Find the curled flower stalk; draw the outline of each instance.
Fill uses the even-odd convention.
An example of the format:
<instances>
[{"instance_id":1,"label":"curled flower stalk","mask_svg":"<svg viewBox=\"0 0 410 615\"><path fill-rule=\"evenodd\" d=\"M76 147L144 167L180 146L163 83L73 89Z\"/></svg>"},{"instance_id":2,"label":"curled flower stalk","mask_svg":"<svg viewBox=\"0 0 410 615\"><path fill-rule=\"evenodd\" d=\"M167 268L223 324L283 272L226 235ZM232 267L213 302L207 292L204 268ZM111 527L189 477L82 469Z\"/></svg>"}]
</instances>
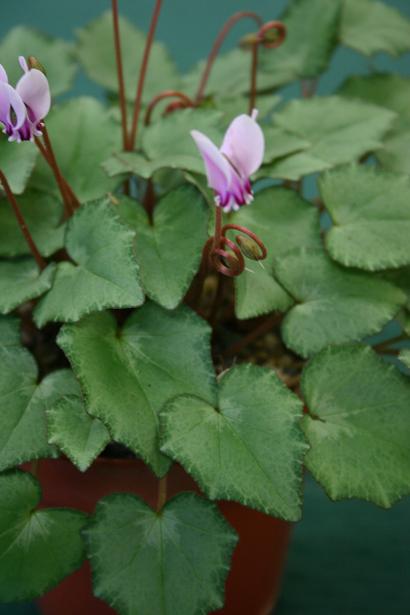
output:
<instances>
[{"instance_id":1,"label":"curled flower stalk","mask_svg":"<svg viewBox=\"0 0 410 615\"><path fill-rule=\"evenodd\" d=\"M148 105L146 111L144 121L145 126L148 126L150 124L153 112L159 102L168 98L175 99L166 107L165 112L166 113L170 112L176 109L180 109L194 107L196 106L194 101L182 92L175 90L167 90L162 92L153 98Z\"/></svg>"}]
</instances>

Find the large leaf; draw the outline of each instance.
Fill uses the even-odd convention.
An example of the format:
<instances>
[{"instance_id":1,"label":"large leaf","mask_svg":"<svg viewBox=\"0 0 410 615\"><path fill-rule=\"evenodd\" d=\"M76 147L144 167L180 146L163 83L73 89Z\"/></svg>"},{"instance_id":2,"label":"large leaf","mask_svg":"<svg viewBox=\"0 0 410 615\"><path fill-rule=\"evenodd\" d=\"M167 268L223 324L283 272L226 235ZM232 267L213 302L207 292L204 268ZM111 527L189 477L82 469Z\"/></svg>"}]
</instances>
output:
<instances>
[{"instance_id":1,"label":"large leaf","mask_svg":"<svg viewBox=\"0 0 410 615\"><path fill-rule=\"evenodd\" d=\"M354 165L325 174L320 181L320 189L324 202L332 217L333 225L327 235L326 244L331 256L343 265L354 266L371 271L399 267L410 263L410 212L409 208L410 192L410 178L379 171L370 166Z\"/></svg>"},{"instance_id":2,"label":"large leaf","mask_svg":"<svg viewBox=\"0 0 410 615\"><path fill-rule=\"evenodd\" d=\"M10 186L12 192L17 195L21 194L24 190L34 168L38 153L37 149L33 143L29 142L19 143L9 142L5 136L0 135L0 168L6 177ZM4 193L0 183L0 195Z\"/></svg>"},{"instance_id":3,"label":"large leaf","mask_svg":"<svg viewBox=\"0 0 410 615\"><path fill-rule=\"evenodd\" d=\"M127 209L127 218L135 232L135 247L136 257L140 267L141 283L147 295L165 308L174 309L181 301L198 269L201 260L203 247L207 238L208 214L207 203L199 191L190 186L183 186L167 194L155 207L152 226L149 222L145 211L132 200L124 201L120 206L121 210Z\"/></svg>"},{"instance_id":4,"label":"large leaf","mask_svg":"<svg viewBox=\"0 0 410 615\"><path fill-rule=\"evenodd\" d=\"M101 421L87 414L79 389L75 394L65 396L47 410L49 443L59 447L81 471L85 471L109 442L110 438L108 431Z\"/></svg>"},{"instance_id":5,"label":"large leaf","mask_svg":"<svg viewBox=\"0 0 410 615\"><path fill-rule=\"evenodd\" d=\"M177 397L166 405L161 413L162 439L162 450L184 466L190 472L206 494L213 499L233 500L271 515L293 521L299 520L301 512L301 485L303 453L306 447L298 423L301 416L302 405L299 399L285 387L273 371L248 364L233 368L223 376L220 382L218 402L216 407L203 400L190 396Z\"/></svg>"},{"instance_id":6,"label":"large leaf","mask_svg":"<svg viewBox=\"0 0 410 615\"><path fill-rule=\"evenodd\" d=\"M107 11L83 29L78 32L77 55L89 77L112 92L118 92L118 81L113 36L112 11ZM133 100L135 96L140 67L145 45L146 37L144 33L136 28L128 21L121 17L120 22L122 54L125 86L128 100ZM154 42L151 49L147 74L144 90L144 100L147 101L157 94L168 89L178 89L179 78L175 65L162 43Z\"/></svg>"},{"instance_id":7,"label":"large leaf","mask_svg":"<svg viewBox=\"0 0 410 615\"><path fill-rule=\"evenodd\" d=\"M75 381L68 370L51 373L38 385L38 370L32 355L20 345L18 331L18 321L2 318L0 322L0 361L2 368L0 374L0 401L1 405L0 432L0 471L31 460L55 455L55 450L48 443L45 411L50 407L61 397L75 390Z\"/></svg>"},{"instance_id":8,"label":"large leaf","mask_svg":"<svg viewBox=\"0 0 410 615\"><path fill-rule=\"evenodd\" d=\"M0 54L1 62L7 71L10 82L13 86L23 74L18 61L18 56L35 56L44 67L48 78L52 94L55 96L69 89L76 71L76 67L73 60L71 45L62 40L50 37L35 30L24 26L18 26L10 30L0 45Z\"/></svg>"},{"instance_id":9,"label":"large leaf","mask_svg":"<svg viewBox=\"0 0 410 615\"><path fill-rule=\"evenodd\" d=\"M115 187L116 181L106 176L100 165L118 148L119 136L116 131L112 129L112 122L109 113L97 99L83 97L73 99L53 109L47 120L47 126L56 156L63 175L81 201L91 200L101 196ZM32 185L42 191L48 193L59 194L57 185L47 163L41 158L38 162L32 178Z\"/></svg>"},{"instance_id":10,"label":"large leaf","mask_svg":"<svg viewBox=\"0 0 410 615\"><path fill-rule=\"evenodd\" d=\"M306 415L302 424L311 446L306 458L307 466L332 499L357 497L369 500L383 507L389 507L402 496L410 493L410 449L408 445L410 437L410 382L394 366L389 366L368 347L347 346L325 350L316 357L306 369L302 381L302 387L310 414Z\"/></svg>"},{"instance_id":11,"label":"large leaf","mask_svg":"<svg viewBox=\"0 0 410 615\"><path fill-rule=\"evenodd\" d=\"M410 145L410 130L406 130L405 132L394 134L385 141L383 149L378 152L377 158L386 170L392 171L398 173L406 174L410 175L410 162L408 156Z\"/></svg>"},{"instance_id":12,"label":"large leaf","mask_svg":"<svg viewBox=\"0 0 410 615\"><path fill-rule=\"evenodd\" d=\"M30 473L14 472L0 476L0 602L27 601L40 596L56 585L80 566L84 558L84 548L80 532L87 518L82 512L66 509L38 509L41 493L39 484Z\"/></svg>"},{"instance_id":13,"label":"large leaf","mask_svg":"<svg viewBox=\"0 0 410 615\"><path fill-rule=\"evenodd\" d=\"M94 579L94 592L96 596L105 600L118 612L129 615L144 614L193 615L208 613L223 606L225 581L229 571L231 556L237 542L236 534L219 512L215 505L191 493L179 495L168 502L160 512L155 512L140 499L131 495L114 495L106 497L98 503L96 513L85 533Z\"/></svg>"},{"instance_id":14,"label":"large leaf","mask_svg":"<svg viewBox=\"0 0 410 615\"><path fill-rule=\"evenodd\" d=\"M0 260L0 314L7 314L22 304L29 300L37 298L49 290L52 284L55 272L55 264L50 264L41 272L33 258L24 258L14 261L8 261Z\"/></svg>"},{"instance_id":15,"label":"large leaf","mask_svg":"<svg viewBox=\"0 0 410 615\"><path fill-rule=\"evenodd\" d=\"M410 49L410 20L394 8L387 6L385 2L379 2L375 0L344 0L340 32L340 38L342 43L366 55L370 55L382 51L396 56Z\"/></svg>"},{"instance_id":16,"label":"large leaf","mask_svg":"<svg viewBox=\"0 0 410 615\"><path fill-rule=\"evenodd\" d=\"M28 228L41 254L47 257L63 246L64 228L62 221L62 205L54 196L34 191L28 191L17 199ZM11 257L31 254L30 250L18 224L12 208L7 199L0 199L0 257Z\"/></svg>"},{"instance_id":17,"label":"large leaf","mask_svg":"<svg viewBox=\"0 0 410 615\"><path fill-rule=\"evenodd\" d=\"M76 325L64 326L57 341L68 357L82 385L86 395L88 412L105 423L116 441L123 443L144 459L159 476L167 471L170 462L158 449L158 412L164 403L176 395L187 394L196 395L213 404L215 400L215 378L210 356L210 329L206 323L185 307L169 312L150 302L135 313L126 323L122 330L118 331L114 318L108 313L98 314L83 320Z\"/></svg>"},{"instance_id":18,"label":"large leaf","mask_svg":"<svg viewBox=\"0 0 410 615\"><path fill-rule=\"evenodd\" d=\"M250 229L260 237L266 246L268 254L266 260L257 262L246 258L246 270L235 279L236 299L236 313L239 318L244 319L267 313L273 310L285 311L294 301L276 280L274 276L274 258L290 250L303 245L309 247L316 247L320 245L319 218L317 209L305 201L294 191L281 188L269 188L256 194L255 200L250 207L243 208L233 216L232 222Z\"/></svg>"},{"instance_id":19,"label":"large leaf","mask_svg":"<svg viewBox=\"0 0 410 615\"><path fill-rule=\"evenodd\" d=\"M382 146L381 138L391 126L396 115L391 111L357 100L350 100L340 96L333 96L294 101L288 104L282 112L275 114L275 124L311 143L310 147L303 151L284 158L272 164L261 167L260 176L298 180L302 176L341 164L353 161L365 154L376 150Z\"/></svg>"},{"instance_id":20,"label":"large leaf","mask_svg":"<svg viewBox=\"0 0 410 615\"><path fill-rule=\"evenodd\" d=\"M112 204L103 200L99 202L83 205L69 221L65 241L67 252L76 264L67 261L59 263L52 288L36 307L34 317L39 327L50 321L72 322L80 319L83 315L110 307L132 307L140 305L144 298L138 279L138 267L133 254L133 233L119 219Z\"/></svg>"},{"instance_id":21,"label":"large leaf","mask_svg":"<svg viewBox=\"0 0 410 615\"><path fill-rule=\"evenodd\" d=\"M390 320L394 317L400 307L405 301L405 295L401 290L384 280L363 272L345 269L330 260L324 251L303 249L293 251L277 260L275 270L280 281L297 302L284 319L282 327L283 337L287 346L299 354L306 357L321 350L328 345L358 340L365 336L378 332Z\"/></svg>"}]
</instances>

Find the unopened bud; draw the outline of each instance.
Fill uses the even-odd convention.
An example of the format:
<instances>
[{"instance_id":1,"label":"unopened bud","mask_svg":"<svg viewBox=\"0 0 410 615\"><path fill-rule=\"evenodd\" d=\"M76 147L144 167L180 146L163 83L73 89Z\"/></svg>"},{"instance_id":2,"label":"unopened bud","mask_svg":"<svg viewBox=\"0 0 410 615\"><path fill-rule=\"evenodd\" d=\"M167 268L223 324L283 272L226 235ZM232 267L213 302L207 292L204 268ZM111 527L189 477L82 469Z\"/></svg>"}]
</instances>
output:
<instances>
[{"instance_id":1,"label":"unopened bud","mask_svg":"<svg viewBox=\"0 0 410 615\"><path fill-rule=\"evenodd\" d=\"M257 243L252 239L246 236L242 235L237 235L236 240L243 254L248 258L254 260L259 260L261 257L261 250Z\"/></svg>"},{"instance_id":2,"label":"unopened bud","mask_svg":"<svg viewBox=\"0 0 410 615\"><path fill-rule=\"evenodd\" d=\"M240 40L239 45L242 49L249 49L257 45L261 42L260 36L256 33L253 33L246 35Z\"/></svg>"},{"instance_id":3,"label":"unopened bud","mask_svg":"<svg viewBox=\"0 0 410 615\"><path fill-rule=\"evenodd\" d=\"M36 69L43 73L45 75L47 74L45 69L44 67L35 56L29 56L27 62L28 67L31 69Z\"/></svg>"}]
</instances>

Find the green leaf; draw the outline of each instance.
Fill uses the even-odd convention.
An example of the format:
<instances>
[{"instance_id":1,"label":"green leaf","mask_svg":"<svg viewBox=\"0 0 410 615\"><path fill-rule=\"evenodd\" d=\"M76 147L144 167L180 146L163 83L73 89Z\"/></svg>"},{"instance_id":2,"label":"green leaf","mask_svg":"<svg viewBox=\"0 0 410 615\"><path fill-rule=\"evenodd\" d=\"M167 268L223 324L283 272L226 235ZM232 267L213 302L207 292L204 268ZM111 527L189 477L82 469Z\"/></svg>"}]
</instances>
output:
<instances>
[{"instance_id":1,"label":"green leaf","mask_svg":"<svg viewBox=\"0 0 410 615\"><path fill-rule=\"evenodd\" d=\"M290 250L303 245L310 247L320 246L319 217L317 209L305 201L294 191L281 188L270 188L257 193L251 207L242 208L232 219L233 223L246 227L259 236L266 246L268 254L266 260L257 262L246 258L246 269L235 281L236 299L236 316L241 319L249 318L270 312L274 310L286 311L292 304L293 300L277 281L274 276L274 259Z\"/></svg>"},{"instance_id":2,"label":"green leaf","mask_svg":"<svg viewBox=\"0 0 410 615\"><path fill-rule=\"evenodd\" d=\"M160 453L158 445L158 413L163 404L171 398L183 394L197 395L212 404L215 400L215 379L210 354L210 328L205 322L183 306L171 313L152 303L148 303L128 319L123 329L119 332L114 318L108 313L98 314L83 320L79 324L63 327L57 341L68 357L83 387L87 401L87 411L104 422L115 440L127 446L143 459L159 475L165 474L169 467L170 461Z\"/></svg>"},{"instance_id":3,"label":"green leaf","mask_svg":"<svg viewBox=\"0 0 410 615\"><path fill-rule=\"evenodd\" d=\"M184 466L195 479L207 496L213 499L233 500L271 515L293 521L299 520L301 513L301 484L303 455L306 447L298 423L301 416L302 404L298 398L286 388L273 371L248 364L235 367L225 374L220 381L219 398L216 407L205 401L192 396L181 396L170 401L161 412L162 450Z\"/></svg>"},{"instance_id":4,"label":"green leaf","mask_svg":"<svg viewBox=\"0 0 410 615\"><path fill-rule=\"evenodd\" d=\"M14 261L6 261L0 260L0 314L7 314L22 304L29 300L37 298L42 295L51 288L56 268L55 264L50 264L41 272L33 258L24 258Z\"/></svg>"},{"instance_id":5,"label":"green leaf","mask_svg":"<svg viewBox=\"0 0 410 615\"><path fill-rule=\"evenodd\" d=\"M20 344L17 320L1 318L0 323L0 361L2 368L0 372L0 398L1 406L0 431L0 471L7 469L24 462L46 457L55 456L55 450L48 443L45 411L61 397L75 390L75 382L71 373L67 370L53 372L47 376L38 384L38 371L33 356Z\"/></svg>"},{"instance_id":6,"label":"green leaf","mask_svg":"<svg viewBox=\"0 0 410 615\"><path fill-rule=\"evenodd\" d=\"M330 260L324 251L302 248L277 259L275 270L279 280L298 303L287 314L282 325L283 338L287 346L302 356L306 357L319 351L328 345L359 340L363 337L377 332L394 317L400 307L405 301L405 294L396 287L382 279L361 271L345 269Z\"/></svg>"},{"instance_id":7,"label":"green leaf","mask_svg":"<svg viewBox=\"0 0 410 615\"><path fill-rule=\"evenodd\" d=\"M93 574L95 595L108 603L118 612L125 614L144 613L176 615L193 615L208 613L223 606L225 581L229 571L232 554L237 542L237 534L228 524L215 505L192 493L182 493L169 501L158 514L142 500L132 495L111 495L99 501L95 515L85 532Z\"/></svg>"},{"instance_id":8,"label":"green leaf","mask_svg":"<svg viewBox=\"0 0 410 615\"><path fill-rule=\"evenodd\" d=\"M88 415L79 391L78 394L65 396L54 405L47 410L49 443L55 445L62 450L73 463L77 466L80 471L85 471L110 441L110 435L102 422Z\"/></svg>"},{"instance_id":9,"label":"green leaf","mask_svg":"<svg viewBox=\"0 0 410 615\"><path fill-rule=\"evenodd\" d=\"M332 257L343 265L354 266L371 271L399 267L410 263L410 211L408 206L410 198L410 179L405 176L399 176L379 171L372 167L360 165L352 165L323 175L320 180L320 188L323 200L332 217L333 224L326 237L326 245Z\"/></svg>"},{"instance_id":10,"label":"green leaf","mask_svg":"<svg viewBox=\"0 0 410 615\"><path fill-rule=\"evenodd\" d=\"M222 92L218 92L220 97L217 96L213 101L213 103L218 110L224 112L223 121L227 124L233 120L238 115L248 112L249 104L249 100L247 96L238 96L232 97ZM264 120L268 116L270 116L273 111L279 104L282 100L280 96L269 94L258 96L257 104L258 114L258 121ZM264 125L264 132L266 128Z\"/></svg>"},{"instance_id":11,"label":"green leaf","mask_svg":"<svg viewBox=\"0 0 410 615\"><path fill-rule=\"evenodd\" d=\"M304 151L287 157L262 168L258 175L263 177L282 178L296 181L305 175L355 160L366 154L382 147L381 139L393 123L395 116L394 112L357 100L349 100L340 96L332 96L292 101L280 112L276 114L274 120L276 125L311 143L310 147Z\"/></svg>"},{"instance_id":12,"label":"green leaf","mask_svg":"<svg viewBox=\"0 0 410 615\"><path fill-rule=\"evenodd\" d=\"M344 7L341 20L340 37L342 43L368 56L381 51L397 56L410 49L410 21L401 13L394 8L388 6L383 2L379 2L375 0L344 0Z\"/></svg>"},{"instance_id":13,"label":"green leaf","mask_svg":"<svg viewBox=\"0 0 410 615\"><path fill-rule=\"evenodd\" d=\"M91 200L102 196L107 192L115 188L116 181L106 176L100 165L118 148L119 136L116 131L111 128L112 121L108 110L104 108L102 104L95 99L83 97L73 99L52 109L47 120L47 125L55 154L63 175L77 196L82 201ZM45 193L59 194L58 187L47 163L41 157L33 174L31 185Z\"/></svg>"},{"instance_id":14,"label":"green leaf","mask_svg":"<svg viewBox=\"0 0 410 615\"><path fill-rule=\"evenodd\" d=\"M406 296L406 301L405 308L410 311L410 267L404 267L399 269L383 272L383 278L386 279L397 287L401 289Z\"/></svg>"},{"instance_id":15,"label":"green leaf","mask_svg":"<svg viewBox=\"0 0 410 615\"><path fill-rule=\"evenodd\" d=\"M311 361L304 373L301 385L310 413L304 417L302 425L311 446L306 458L307 467L324 487L331 498L336 499L357 497L371 501L382 507L389 507L399 498L410 493L410 450L408 445L410 436L410 383L395 367L389 366L368 347L348 346L325 350Z\"/></svg>"},{"instance_id":16,"label":"green leaf","mask_svg":"<svg viewBox=\"0 0 410 615\"><path fill-rule=\"evenodd\" d=\"M265 147L264 164L267 164L278 158L284 157L306 149L310 146L310 143L296 135L288 132L278 127L272 126L264 126L263 130L265 138Z\"/></svg>"},{"instance_id":17,"label":"green leaf","mask_svg":"<svg viewBox=\"0 0 410 615\"><path fill-rule=\"evenodd\" d=\"M410 130L392 136L385 140L383 149L378 152L377 157L380 162L385 169L394 172L410 175L410 163L408 155L410 144Z\"/></svg>"},{"instance_id":18,"label":"green leaf","mask_svg":"<svg viewBox=\"0 0 410 615\"><path fill-rule=\"evenodd\" d=\"M83 29L78 31L77 55L83 67L90 78L112 92L118 92L118 81L113 36L112 16L111 11L107 11ZM136 28L124 18L120 16L120 23L123 69L127 100L134 101L141 62L145 46L146 37L144 33ZM147 74L144 87L143 100L148 101L160 92L169 89L179 89L179 78L176 67L163 44L154 41L151 50Z\"/></svg>"},{"instance_id":19,"label":"green leaf","mask_svg":"<svg viewBox=\"0 0 410 615\"><path fill-rule=\"evenodd\" d=\"M64 224L62 224L62 216L63 212L61 203L54 197L46 194L34 191L28 191L23 195L18 197L18 203L27 225L34 240L41 254L48 257L63 246L64 240ZM17 222L15 215L7 199L0 199L0 257L12 257L30 254L30 250Z\"/></svg>"},{"instance_id":20,"label":"green leaf","mask_svg":"<svg viewBox=\"0 0 410 615\"><path fill-rule=\"evenodd\" d=\"M35 165L38 153L37 149L33 143L29 142L19 143L13 142L9 142L5 136L0 135L0 168L6 177L12 191L15 195L19 195L24 191ZM0 195L3 194L1 183L0 185Z\"/></svg>"},{"instance_id":21,"label":"green leaf","mask_svg":"<svg viewBox=\"0 0 410 615\"><path fill-rule=\"evenodd\" d=\"M112 204L102 201L83 205L68 222L65 244L68 254L76 264L69 262L63 262L58 265L52 288L36 307L34 317L36 324L41 328L46 322L55 321L72 322L80 319L83 315L110 307L134 307L139 305L145 300L138 279L138 267L133 254L133 233L119 219Z\"/></svg>"},{"instance_id":22,"label":"green leaf","mask_svg":"<svg viewBox=\"0 0 410 615\"><path fill-rule=\"evenodd\" d=\"M41 496L40 485L30 473L15 472L0 476L0 602L27 601L40 596L61 582L63 578L79 568L84 558L84 548L80 532L86 521L86 515L78 511L60 508L37 509Z\"/></svg>"},{"instance_id":23,"label":"green leaf","mask_svg":"<svg viewBox=\"0 0 410 615\"><path fill-rule=\"evenodd\" d=\"M132 227L135 231L135 254L140 267L141 284L149 297L167 309L174 309L182 300L201 262L203 247L207 239L208 211L207 203L199 191L192 187L186 185L169 193L159 201L154 210L153 225L150 224L144 210L132 200L123 201L119 207L128 211L128 220L133 217Z\"/></svg>"},{"instance_id":24,"label":"green leaf","mask_svg":"<svg viewBox=\"0 0 410 615\"><path fill-rule=\"evenodd\" d=\"M3 65L7 71L10 83L14 86L23 73L18 61L18 56L35 56L40 62L44 66L53 96L57 96L70 88L76 71L76 66L73 59L71 45L60 39L54 38L24 26L18 26L10 30L0 45L0 56Z\"/></svg>"},{"instance_id":25,"label":"green leaf","mask_svg":"<svg viewBox=\"0 0 410 615\"><path fill-rule=\"evenodd\" d=\"M410 369L410 349L404 349L400 352L399 357L399 359L403 362L406 367Z\"/></svg>"}]
</instances>

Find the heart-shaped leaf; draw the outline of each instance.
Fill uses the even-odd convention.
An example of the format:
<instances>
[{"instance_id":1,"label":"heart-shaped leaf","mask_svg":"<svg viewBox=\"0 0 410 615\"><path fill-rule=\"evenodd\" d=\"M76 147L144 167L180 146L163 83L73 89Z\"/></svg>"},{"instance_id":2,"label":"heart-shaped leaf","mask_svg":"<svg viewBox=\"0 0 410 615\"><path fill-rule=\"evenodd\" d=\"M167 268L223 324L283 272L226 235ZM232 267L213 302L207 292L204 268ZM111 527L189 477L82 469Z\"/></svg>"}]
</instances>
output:
<instances>
[{"instance_id":1,"label":"heart-shaped leaf","mask_svg":"<svg viewBox=\"0 0 410 615\"><path fill-rule=\"evenodd\" d=\"M50 264L41 272L33 258L23 258L15 261L6 261L0 260L0 314L6 314L27 301L38 297L45 293L51 287L56 269L55 264Z\"/></svg>"},{"instance_id":2,"label":"heart-shaped leaf","mask_svg":"<svg viewBox=\"0 0 410 615\"><path fill-rule=\"evenodd\" d=\"M114 495L105 498L98 503L96 513L85 533L93 573L95 594L121 613L166 613L170 615L196 615L200 613L208 613L223 606L225 581L228 573L232 554L237 542L237 535L222 516L215 505L191 493L183 493L169 501L160 512L156 513L140 499L131 495Z\"/></svg>"},{"instance_id":3,"label":"heart-shaped leaf","mask_svg":"<svg viewBox=\"0 0 410 615\"><path fill-rule=\"evenodd\" d=\"M144 459L159 476L165 474L171 461L159 452L158 439L158 412L164 403L177 395L186 394L197 395L212 404L215 400L215 377L210 355L210 328L205 322L184 306L170 312L152 303L148 303L131 317L120 332L113 317L105 312L82 320L79 324L63 327L57 341L68 357L82 385L86 395L88 412L103 421L116 441L123 443Z\"/></svg>"},{"instance_id":4,"label":"heart-shaped leaf","mask_svg":"<svg viewBox=\"0 0 410 615\"><path fill-rule=\"evenodd\" d=\"M379 332L384 325L395 316L400 306L404 304L406 299L404 293L398 288L382 279L361 271L345 269L330 260L324 251L299 249L277 259L275 267L276 275L289 293L296 299L297 303L287 314L282 325L283 338L287 346L304 357L314 354L328 345L358 340L368 335Z\"/></svg>"},{"instance_id":5,"label":"heart-shaped leaf","mask_svg":"<svg viewBox=\"0 0 410 615\"><path fill-rule=\"evenodd\" d=\"M30 473L14 472L0 476L0 598L1 602L27 601L40 596L56 585L80 566L84 558L84 548L80 532L86 521L86 515L78 511L66 509L36 509L41 499L40 485Z\"/></svg>"},{"instance_id":6,"label":"heart-shaped leaf","mask_svg":"<svg viewBox=\"0 0 410 615\"><path fill-rule=\"evenodd\" d=\"M72 322L80 319L83 315L110 307L132 307L140 305L145 300L138 279L138 267L133 252L133 233L119 219L112 204L103 200L82 206L70 220L67 226L65 245L68 253L75 263L63 262L58 265L52 288L36 307L34 315L36 324L40 327L50 321Z\"/></svg>"},{"instance_id":7,"label":"heart-shaped leaf","mask_svg":"<svg viewBox=\"0 0 410 615\"><path fill-rule=\"evenodd\" d=\"M301 490L302 460L306 446L298 424L303 406L299 399L285 387L273 371L248 364L235 367L223 376L220 383L217 407L202 399L185 395L170 401L161 412L162 440L162 450L184 466L210 498L233 500L272 515L293 521L299 520L301 512Z\"/></svg>"},{"instance_id":8,"label":"heart-shaped leaf","mask_svg":"<svg viewBox=\"0 0 410 615\"><path fill-rule=\"evenodd\" d=\"M23 193L28 182L35 165L38 153L37 149L34 144L30 142L18 143L10 143L5 136L1 134L0 139L0 168L6 177L12 192L17 195ZM0 183L0 196L2 193L2 186Z\"/></svg>"},{"instance_id":9,"label":"heart-shaped leaf","mask_svg":"<svg viewBox=\"0 0 410 615\"><path fill-rule=\"evenodd\" d=\"M331 498L336 499L357 497L369 500L380 506L389 507L399 498L410 493L410 382L394 367L388 365L368 347L348 346L325 350L312 360L303 374L302 387L309 411L301 423L311 446L306 458L307 467L324 487Z\"/></svg>"}]
</instances>

